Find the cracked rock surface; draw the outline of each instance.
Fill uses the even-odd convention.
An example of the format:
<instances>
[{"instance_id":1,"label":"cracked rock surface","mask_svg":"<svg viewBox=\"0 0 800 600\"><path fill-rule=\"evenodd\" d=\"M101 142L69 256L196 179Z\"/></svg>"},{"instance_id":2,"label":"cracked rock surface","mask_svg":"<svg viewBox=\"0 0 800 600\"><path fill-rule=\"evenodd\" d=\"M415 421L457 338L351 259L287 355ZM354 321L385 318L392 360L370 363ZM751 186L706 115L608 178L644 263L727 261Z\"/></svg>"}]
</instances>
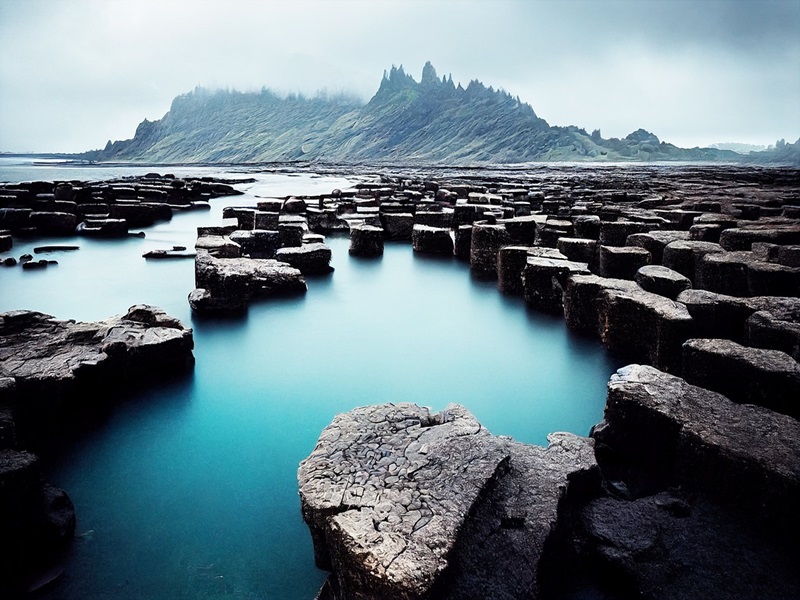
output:
<instances>
[{"instance_id":1,"label":"cracked rock surface","mask_svg":"<svg viewBox=\"0 0 800 600\"><path fill-rule=\"evenodd\" d=\"M596 469L592 441L569 434L553 434L549 449L520 444L489 434L466 409L453 403L436 415L414 404L386 404L355 409L337 416L322 433L312 454L300 464L298 475L303 516L311 531L317 565L333 572L326 586L329 598L460 598L468 588L472 594L492 593L502 598L535 593L538 558L557 519L558 503L567 488L568 474ZM516 566L528 562L527 570L506 582L495 576L484 581L483 574L501 564L517 547L526 557L515 561ZM542 499L536 503L526 501L532 495ZM486 543L476 546L474 540L483 537Z\"/></svg>"}]
</instances>

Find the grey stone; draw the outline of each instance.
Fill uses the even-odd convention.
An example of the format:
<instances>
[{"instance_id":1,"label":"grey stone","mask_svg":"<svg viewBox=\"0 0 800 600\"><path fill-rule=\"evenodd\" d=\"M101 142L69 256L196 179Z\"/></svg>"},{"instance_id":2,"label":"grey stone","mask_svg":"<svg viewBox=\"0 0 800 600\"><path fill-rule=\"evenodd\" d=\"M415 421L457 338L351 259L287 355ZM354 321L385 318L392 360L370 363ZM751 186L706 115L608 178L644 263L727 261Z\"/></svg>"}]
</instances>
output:
<instances>
[{"instance_id":1,"label":"grey stone","mask_svg":"<svg viewBox=\"0 0 800 600\"><path fill-rule=\"evenodd\" d=\"M675 300L681 292L692 287L691 281L686 277L664 266L658 265L648 265L640 268L637 272L635 278L636 283L644 290L650 292Z\"/></svg>"},{"instance_id":2,"label":"grey stone","mask_svg":"<svg viewBox=\"0 0 800 600\"><path fill-rule=\"evenodd\" d=\"M413 250L418 253L441 254L449 256L453 256L453 240L449 229L447 228L415 224L413 228L412 242Z\"/></svg>"},{"instance_id":3,"label":"grey stone","mask_svg":"<svg viewBox=\"0 0 800 600\"><path fill-rule=\"evenodd\" d=\"M598 274L604 277L620 279L626 279L633 280L638 270L642 267L650 263L651 259L650 252L640 247L632 246L610 246L600 245L599 252Z\"/></svg>"},{"instance_id":4,"label":"grey stone","mask_svg":"<svg viewBox=\"0 0 800 600\"><path fill-rule=\"evenodd\" d=\"M383 229L379 227L375 227L367 225L358 225L350 228L350 244L349 253L354 256L371 257L382 255L384 250Z\"/></svg>"}]
</instances>

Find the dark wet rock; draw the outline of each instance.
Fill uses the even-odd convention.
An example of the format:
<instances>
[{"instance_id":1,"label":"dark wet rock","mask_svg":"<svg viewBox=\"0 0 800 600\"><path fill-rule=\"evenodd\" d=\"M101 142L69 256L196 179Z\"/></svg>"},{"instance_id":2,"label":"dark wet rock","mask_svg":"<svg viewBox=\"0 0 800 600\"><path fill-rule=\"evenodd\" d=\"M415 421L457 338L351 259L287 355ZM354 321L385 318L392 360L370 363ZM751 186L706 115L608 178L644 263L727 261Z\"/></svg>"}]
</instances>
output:
<instances>
[{"instance_id":1,"label":"dark wet rock","mask_svg":"<svg viewBox=\"0 0 800 600\"><path fill-rule=\"evenodd\" d=\"M17 259L13 257L6 257L6 258L2 260L2 265L8 267L12 267L17 265Z\"/></svg>"},{"instance_id":2,"label":"dark wet rock","mask_svg":"<svg viewBox=\"0 0 800 600\"><path fill-rule=\"evenodd\" d=\"M157 220L169 220L172 216L172 212L169 206L165 204L138 202L117 202L110 205L109 210L110 218L125 220L130 228L148 227L153 225Z\"/></svg>"},{"instance_id":3,"label":"dark wet rock","mask_svg":"<svg viewBox=\"0 0 800 600\"><path fill-rule=\"evenodd\" d=\"M278 228L280 243L281 247L298 247L302 245L303 237L308 230L307 225L304 218L298 217L284 217L279 224ZM298 218L298 221L289 220L289 219Z\"/></svg>"},{"instance_id":4,"label":"dark wet rock","mask_svg":"<svg viewBox=\"0 0 800 600\"><path fill-rule=\"evenodd\" d=\"M649 231L651 232L633 234L628 237L625 245L641 247L651 252L652 264L663 264L663 256L664 248L669 244L676 241L685 241L689 239L689 232L683 231Z\"/></svg>"},{"instance_id":5,"label":"dark wet rock","mask_svg":"<svg viewBox=\"0 0 800 600\"><path fill-rule=\"evenodd\" d=\"M142 254L143 258L148 259L184 259L193 258L196 256L196 252L186 250L186 248L177 249L173 248L171 249L157 249L151 250Z\"/></svg>"},{"instance_id":6,"label":"dark wet rock","mask_svg":"<svg viewBox=\"0 0 800 600\"><path fill-rule=\"evenodd\" d=\"M33 252L36 254L42 253L65 252L75 251L80 249L80 247L75 245L47 245L45 246L40 246L34 247Z\"/></svg>"},{"instance_id":7,"label":"dark wet rock","mask_svg":"<svg viewBox=\"0 0 800 600\"><path fill-rule=\"evenodd\" d=\"M754 242L751 249L752 253L758 260L778 264L789 267L800 267L800 245L790 245L786 246L761 242Z\"/></svg>"},{"instance_id":8,"label":"dark wet rock","mask_svg":"<svg viewBox=\"0 0 800 600\"><path fill-rule=\"evenodd\" d=\"M313 274L319 274L331 272L333 269L330 264L332 253L330 247L323 243L305 243L299 247L288 247L277 250L275 258L280 261L288 264L297 269L304 275Z\"/></svg>"},{"instance_id":9,"label":"dark wet rock","mask_svg":"<svg viewBox=\"0 0 800 600\"><path fill-rule=\"evenodd\" d=\"M367 225L358 225L350 228L350 243L349 254L356 256L369 257L382 256L384 249L383 228L375 227Z\"/></svg>"},{"instance_id":10,"label":"dark wet rock","mask_svg":"<svg viewBox=\"0 0 800 600\"><path fill-rule=\"evenodd\" d=\"M112 238L126 237L128 234L128 223L125 219L102 218L93 218L91 219L86 219L77 225L75 232L77 235L81 235L89 237Z\"/></svg>"},{"instance_id":11,"label":"dark wet rock","mask_svg":"<svg viewBox=\"0 0 800 600\"><path fill-rule=\"evenodd\" d=\"M39 260L33 260L22 263L23 270L37 270L46 268L49 264L49 260L41 259Z\"/></svg>"},{"instance_id":12,"label":"dark wet rock","mask_svg":"<svg viewBox=\"0 0 800 600\"><path fill-rule=\"evenodd\" d=\"M563 291L570 275L589 275L588 265L562 259L543 256L530 256L523 271L523 290L525 301L533 307L539 310L556 313L563 312Z\"/></svg>"},{"instance_id":13,"label":"dark wet rock","mask_svg":"<svg viewBox=\"0 0 800 600\"><path fill-rule=\"evenodd\" d=\"M193 364L193 333L158 308L137 304L124 315L92 323L77 323L73 321L60 321L51 316L29 311L15 311L0 314L0 377L13 377L16 383L18 403L14 407L17 423L29 436L51 422L55 423L67 415L93 409L121 385L132 385L152 378L183 372Z\"/></svg>"},{"instance_id":14,"label":"dark wet rock","mask_svg":"<svg viewBox=\"0 0 800 600\"><path fill-rule=\"evenodd\" d=\"M552 217L548 217L546 221L538 223L536 238L539 245L551 248L556 248L559 240L564 237L574 237L574 229L571 221Z\"/></svg>"},{"instance_id":15,"label":"dark wet rock","mask_svg":"<svg viewBox=\"0 0 800 600\"><path fill-rule=\"evenodd\" d=\"M680 360L682 344L691 337L693 321L685 306L669 299L643 290L631 290L605 289L599 298L598 311L600 337L605 346L612 351L637 361L652 365L667 372L679 373L681 366Z\"/></svg>"},{"instance_id":16,"label":"dark wet rock","mask_svg":"<svg viewBox=\"0 0 800 600\"><path fill-rule=\"evenodd\" d=\"M413 228L412 244L414 252L433 254L440 254L452 257L454 245L450 230L446 228L415 224Z\"/></svg>"},{"instance_id":17,"label":"dark wet rock","mask_svg":"<svg viewBox=\"0 0 800 600\"><path fill-rule=\"evenodd\" d=\"M640 268L635 275L635 281L644 290L650 292L675 300L681 292L692 287L692 283L688 278L673 270L661 265L648 265Z\"/></svg>"},{"instance_id":18,"label":"dark wet rock","mask_svg":"<svg viewBox=\"0 0 800 600\"><path fill-rule=\"evenodd\" d=\"M605 290L610 289L636 291L640 288L634 281L606 278L591 274L574 274L567 279L563 295L563 307L565 320L568 327L573 330L600 335L601 322L598 309L601 296Z\"/></svg>"},{"instance_id":19,"label":"dark wet rock","mask_svg":"<svg viewBox=\"0 0 800 600\"><path fill-rule=\"evenodd\" d=\"M28 452L9 449L0 450L0 552L4 558L0 563L0 592L5 598L22 597L37 566L61 551L72 537L75 526L75 512L71 501L63 490L42 483L38 457Z\"/></svg>"},{"instance_id":20,"label":"dark wet rock","mask_svg":"<svg viewBox=\"0 0 800 600\"><path fill-rule=\"evenodd\" d=\"M452 210L443 211L439 205L435 206L440 210L417 210L414 216L414 225L420 225L438 228L449 228L452 226L453 216Z\"/></svg>"},{"instance_id":21,"label":"dark wet rock","mask_svg":"<svg viewBox=\"0 0 800 600\"><path fill-rule=\"evenodd\" d=\"M648 223L628 221L600 221L599 244L611 247L616 246L626 246L628 236L635 234L647 233L658 228Z\"/></svg>"},{"instance_id":22,"label":"dark wet rock","mask_svg":"<svg viewBox=\"0 0 800 600\"><path fill-rule=\"evenodd\" d=\"M275 258L276 252L281 245L281 236L279 232L274 230L238 230L233 232L228 236L231 242L238 244L241 249L241 254L254 258Z\"/></svg>"},{"instance_id":23,"label":"dark wet rock","mask_svg":"<svg viewBox=\"0 0 800 600\"><path fill-rule=\"evenodd\" d=\"M506 246L500 249L498 257L498 285L499 289L502 293L520 295L523 293L523 289L522 274L527 263L530 247L526 246Z\"/></svg>"},{"instance_id":24,"label":"dark wet rock","mask_svg":"<svg viewBox=\"0 0 800 600\"><path fill-rule=\"evenodd\" d=\"M283 204L283 211L290 214L300 214L305 212L307 207L306 202L301 198L297 198L293 197L287 199Z\"/></svg>"},{"instance_id":25,"label":"dark wet rock","mask_svg":"<svg viewBox=\"0 0 800 600\"><path fill-rule=\"evenodd\" d=\"M699 493L737 513L742 522L752 523L771 535L789 540L798 532L800 521L796 508L800 499L800 422L793 418L759 406L738 404L720 394L692 385L681 379L648 366L630 365L618 371L608 384L608 396L603 423L593 432L598 448L598 461L604 473L622 473L628 487L637 497L679 485L686 493Z\"/></svg>"},{"instance_id":26,"label":"dark wet rock","mask_svg":"<svg viewBox=\"0 0 800 600\"><path fill-rule=\"evenodd\" d=\"M796 556L756 527L751 526L719 504L703 499L685 499L679 495L662 492L632 502L610 497L600 498L591 502L582 515L584 561L596 570L610 597L633 597L669 600L727 600L731 598L790 598L800 596L800 579L796 572Z\"/></svg>"},{"instance_id":27,"label":"dark wet rock","mask_svg":"<svg viewBox=\"0 0 800 600\"><path fill-rule=\"evenodd\" d=\"M255 228L255 217L256 209L249 207L239 207L229 206L223 208L222 218L227 219L237 219L237 230L248 231ZM270 229L277 229L277 222L276 225Z\"/></svg>"},{"instance_id":28,"label":"dark wet rock","mask_svg":"<svg viewBox=\"0 0 800 600\"><path fill-rule=\"evenodd\" d=\"M454 231L454 253L457 258L464 261L469 261L471 253L472 228L472 224L465 224L457 227Z\"/></svg>"},{"instance_id":29,"label":"dark wet rock","mask_svg":"<svg viewBox=\"0 0 800 600\"><path fill-rule=\"evenodd\" d=\"M38 232L44 235L72 235L78 222L75 214L63 212L48 212L34 211L30 213L28 220L28 225L36 228Z\"/></svg>"},{"instance_id":30,"label":"dark wet rock","mask_svg":"<svg viewBox=\"0 0 800 600\"><path fill-rule=\"evenodd\" d=\"M34 212L29 208L17 208L12 207L8 208L0 208L0 228L8 229L14 232L26 227L30 226L29 218L31 213Z\"/></svg>"},{"instance_id":31,"label":"dark wet rock","mask_svg":"<svg viewBox=\"0 0 800 600\"><path fill-rule=\"evenodd\" d=\"M491 436L465 408L452 404L436 415L413 404L387 404L356 409L337 416L323 432L312 454L300 464L298 475L303 516L311 531L317 565L333 572L327 583L332 599L398 598L403 599L485 597L507 598L536 595L538 566L546 542L557 523L559 509L569 488L596 485L597 473L590 441L568 434L554 434L547 449L516 444L509 439ZM534 493L538 499L534 505L525 500Z\"/></svg>"},{"instance_id":32,"label":"dark wet rock","mask_svg":"<svg viewBox=\"0 0 800 600\"><path fill-rule=\"evenodd\" d=\"M598 240L600 235L601 220L599 216L595 215L582 215L574 218L573 223L575 235L580 238Z\"/></svg>"},{"instance_id":33,"label":"dark wet rock","mask_svg":"<svg viewBox=\"0 0 800 600\"><path fill-rule=\"evenodd\" d=\"M797 308L788 315L779 311L759 310L750 315L745 322L744 341L749 346L779 350L793 357L796 361L800 361L800 299L796 299Z\"/></svg>"},{"instance_id":34,"label":"dark wet rock","mask_svg":"<svg viewBox=\"0 0 800 600\"><path fill-rule=\"evenodd\" d=\"M402 212L400 213L385 213L381 214L380 218L382 226L385 232L386 239L394 241L411 241L414 227L414 214Z\"/></svg>"},{"instance_id":35,"label":"dark wet rock","mask_svg":"<svg viewBox=\"0 0 800 600\"><path fill-rule=\"evenodd\" d=\"M13 239L10 233L0 232L0 252L6 251L10 250L13 246Z\"/></svg>"},{"instance_id":36,"label":"dark wet rock","mask_svg":"<svg viewBox=\"0 0 800 600\"><path fill-rule=\"evenodd\" d=\"M578 262L584 262L590 264L595 263L598 250L598 244L596 240L584 238L575 238L561 237L557 243L556 248L570 260Z\"/></svg>"},{"instance_id":37,"label":"dark wet rock","mask_svg":"<svg viewBox=\"0 0 800 600\"><path fill-rule=\"evenodd\" d=\"M279 225L280 216L278 212L274 212L259 210L254 213L254 229L259 230L277 230Z\"/></svg>"},{"instance_id":38,"label":"dark wet rock","mask_svg":"<svg viewBox=\"0 0 800 600\"><path fill-rule=\"evenodd\" d=\"M470 267L472 272L480 277L497 278L497 256L500 249L504 246L513 244L511 237L503 224L491 224L484 222L477 222L473 224L470 251Z\"/></svg>"},{"instance_id":39,"label":"dark wet rock","mask_svg":"<svg viewBox=\"0 0 800 600\"><path fill-rule=\"evenodd\" d=\"M794 224L776 224L772 226L767 225L758 227L746 227L724 230L720 236L720 245L725 249L731 251L749 251L754 242L762 242L785 245L800 244L800 225Z\"/></svg>"},{"instance_id":40,"label":"dark wet rock","mask_svg":"<svg viewBox=\"0 0 800 600\"><path fill-rule=\"evenodd\" d=\"M207 251L198 249L195 261L195 282L196 288L190 295L189 300L191 308L198 312L241 312L253 299L280 294L302 293L306 291L306 282L299 270L285 263L269 259L235 258L216 258Z\"/></svg>"},{"instance_id":41,"label":"dark wet rock","mask_svg":"<svg viewBox=\"0 0 800 600\"><path fill-rule=\"evenodd\" d=\"M201 233L198 237L196 241L195 247L197 251L205 251L215 258L237 258L241 256L242 252L241 246L237 243L230 239L229 234L210 234Z\"/></svg>"},{"instance_id":42,"label":"dark wet rock","mask_svg":"<svg viewBox=\"0 0 800 600\"><path fill-rule=\"evenodd\" d=\"M695 287L700 287L697 281L697 277L696 273L698 264L705 255L713 253L722 253L725 251L717 244L708 242L685 240L687 241L675 241L668 244L663 250L662 265L667 267L683 275L695 284Z\"/></svg>"},{"instance_id":43,"label":"dark wet rock","mask_svg":"<svg viewBox=\"0 0 800 600\"><path fill-rule=\"evenodd\" d=\"M651 259L650 252L640 247L632 246L610 246L600 245L599 250L598 274L605 277L619 279L628 279L633 280L638 270L642 267L650 263Z\"/></svg>"},{"instance_id":44,"label":"dark wet rock","mask_svg":"<svg viewBox=\"0 0 800 600\"><path fill-rule=\"evenodd\" d=\"M746 347L726 339L690 339L683 346L683 363L682 376L688 383L721 393L735 402L763 406L800 419L800 364L786 353L776 350Z\"/></svg>"},{"instance_id":45,"label":"dark wet rock","mask_svg":"<svg viewBox=\"0 0 800 600\"><path fill-rule=\"evenodd\" d=\"M504 225L513 243L521 245L533 245L535 241L537 232L537 226L538 216L521 216L509 219L503 219L499 222Z\"/></svg>"},{"instance_id":46,"label":"dark wet rock","mask_svg":"<svg viewBox=\"0 0 800 600\"><path fill-rule=\"evenodd\" d=\"M800 296L800 269L761 261L750 251L738 251L736 252L726 252L705 256L697 266L696 287L723 294L742 297L764 295L787 296Z\"/></svg>"}]
</instances>

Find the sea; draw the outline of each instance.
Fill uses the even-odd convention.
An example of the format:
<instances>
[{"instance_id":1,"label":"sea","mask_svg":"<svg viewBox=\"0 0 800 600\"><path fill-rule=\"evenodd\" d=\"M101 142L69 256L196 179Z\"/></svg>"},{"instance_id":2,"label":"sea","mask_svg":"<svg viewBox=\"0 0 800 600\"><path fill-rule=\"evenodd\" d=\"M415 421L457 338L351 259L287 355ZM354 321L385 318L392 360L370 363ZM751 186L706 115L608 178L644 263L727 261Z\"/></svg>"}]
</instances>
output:
<instances>
[{"instance_id":1,"label":"sea","mask_svg":"<svg viewBox=\"0 0 800 600\"><path fill-rule=\"evenodd\" d=\"M416 255L408 243L386 243L384 256L376 259L349 257L347 236L328 236L334 273L308 278L308 292L303 296L258 301L240 318L197 318L186 301L195 284L192 260L145 260L141 254L153 249L195 245L197 226L222 225L224 206L253 206L262 198L325 193L353 186L354 177L285 168L68 165L22 158L0 158L0 182L43 180L101 180L150 172L256 181L234 185L245 195L212 199L212 210L176 213L172 220L144 229L145 236L114 240L78 238L15 239L12 250L1 255L18 257L39 245L76 244L80 250L39 255L59 262L40 271L0 267L0 312L27 308L65 319L94 321L125 313L130 306L143 303L159 306L194 330L196 366L191 374L132 394L121 393L110 416L44 460L46 480L68 492L78 513L76 537L54 580L32 597L46 599L313 599L327 574L314 566L311 538L301 517L297 481L297 464L312 451L320 432L338 413L376 402L413 402L439 411L454 401L467 407L489 431L527 443L546 445L548 432L568 431L585 436L602 417L608 379L618 366L597 341L569 333L562 319L531 311L521 298L501 295L494 283L472 278L467 264L454 259Z\"/></svg>"}]
</instances>

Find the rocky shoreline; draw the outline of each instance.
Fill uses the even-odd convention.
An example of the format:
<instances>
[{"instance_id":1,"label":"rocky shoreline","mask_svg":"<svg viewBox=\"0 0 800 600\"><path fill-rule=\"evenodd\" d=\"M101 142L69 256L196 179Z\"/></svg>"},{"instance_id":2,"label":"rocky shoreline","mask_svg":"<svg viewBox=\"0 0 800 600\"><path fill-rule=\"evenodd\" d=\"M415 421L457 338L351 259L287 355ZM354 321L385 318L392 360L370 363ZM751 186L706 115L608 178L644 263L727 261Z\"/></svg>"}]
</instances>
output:
<instances>
[{"instance_id":1,"label":"rocky shoreline","mask_svg":"<svg viewBox=\"0 0 800 600\"><path fill-rule=\"evenodd\" d=\"M800 219L800 173L796 170L747 170L731 166L538 172L542 177L458 178L439 180L390 176L329 197L306 198L309 230L321 233L349 227L352 254L380 255L383 239L411 241L414 251L468 259L473 277L496 279L502 293L521 294L532 309L563 314L569 328L598 337L609 350L631 363L609 381L605 417L586 438L554 433L546 450L488 434L463 407L451 405L437 415L415 405L381 405L357 409L336 417L298 471L303 516L311 531L318 566L331 572L319 598L566 598L591 596L605 598L794 597L800 594L795 537L800 530L797 508L800 497Z\"/></svg>"},{"instance_id":2,"label":"rocky shoreline","mask_svg":"<svg viewBox=\"0 0 800 600\"><path fill-rule=\"evenodd\" d=\"M109 412L115 398L128 391L191 370L194 364L192 331L160 309L144 305L132 306L126 314L93 323L63 321L41 313L23 310L0 313L0 556L0 592L5 597L14 597L46 584L60 573L56 560L72 538L75 527L75 511L67 493L43 482L36 452L46 451L52 437L66 428L77 427Z\"/></svg>"},{"instance_id":3,"label":"rocky shoreline","mask_svg":"<svg viewBox=\"0 0 800 600\"><path fill-rule=\"evenodd\" d=\"M611 377L604 418L587 437L553 432L545 449L489 434L464 407L453 404L438 413L409 404L367 406L336 417L298 471L302 511L313 538L317 565L331 572L319 598L666 598L793 597L800 595L795 538L800 529L796 508L800 493L800 171L722 166L619 167L458 170L388 172L326 195L263 199L254 207L227 207L223 215L235 224L199 228L195 252L175 247L150 258L195 258L195 287L188 300L195 313L241 313L257 298L305 292L306 278L331 271L326 234L349 231L351 255L379 261L386 241L408 243L414 252L468 261L473 277L497 281L499 292L522 296L530 309L562 315L570 330L598 338L608 350L631 364ZM62 417L105 410L96 393L191 368L192 332L158 309L138 305L123 316L92 324L63 321L25 310L0 315L0 507L7 561L0 576L13 594L41 575L24 570L58 551L74 530L74 512L65 493L42 483L33 448ZM18 235L53 232L35 212L114 219L112 207L166 216L172 190L187 209L185 186L153 174L144 183L164 186L161 207L150 207L149 185L129 186L137 197L92 191L93 185L70 182L41 193L37 184L6 186L0 206L0 226ZM108 200L105 213L86 212L101 197ZM202 182L187 189L211 194Z\"/></svg>"}]
</instances>

